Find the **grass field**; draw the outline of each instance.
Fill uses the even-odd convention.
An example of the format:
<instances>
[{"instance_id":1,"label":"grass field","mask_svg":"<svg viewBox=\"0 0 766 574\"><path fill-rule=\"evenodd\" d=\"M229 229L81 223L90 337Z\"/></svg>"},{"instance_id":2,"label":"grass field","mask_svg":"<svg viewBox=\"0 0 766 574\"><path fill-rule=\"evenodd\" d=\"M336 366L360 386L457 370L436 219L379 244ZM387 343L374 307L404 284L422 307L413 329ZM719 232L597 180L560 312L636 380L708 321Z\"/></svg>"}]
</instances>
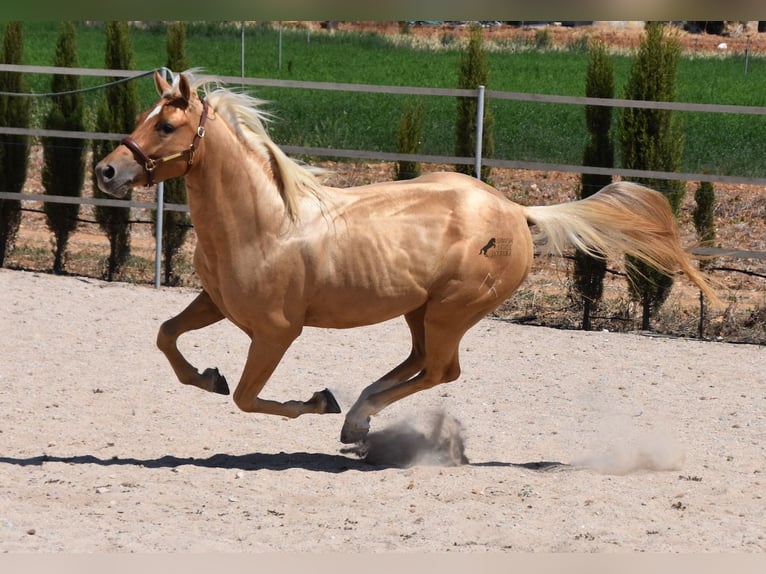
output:
<instances>
[{"instance_id":1,"label":"grass field","mask_svg":"<svg viewBox=\"0 0 766 574\"><path fill-rule=\"evenodd\" d=\"M289 29L283 31L280 69L278 30L266 25L246 28L244 67L245 76L301 80L452 88L456 87L461 44L455 39L445 35L435 45L414 48L372 33L344 32L328 34ZM270 108L279 118L270 129L279 144L387 151L395 151L395 131L407 96L400 96L291 89L260 88L254 94L274 102ZM583 106L496 101L487 102L495 118L495 157L500 159L576 164L581 163L585 134ZM766 175L766 161L761 149L766 117L703 113L683 113L685 144L682 171L759 177ZM489 90L583 96L588 53L579 44L568 50L540 50L512 42L488 53L490 73ZM725 57L682 59L678 74L678 101L766 106L766 59L751 55L746 75L741 53ZM237 76L241 74L242 51L240 26L221 23L195 23L188 26L187 57L190 64L212 74ZM455 98L435 97L422 98L427 118L422 153L440 155L454 155ZM131 33L136 69L152 69L166 64L165 27L157 23L134 27ZM25 58L26 64L51 65L60 24L51 21L24 24ZM79 24L76 36L81 67L104 68L105 37L102 24ZM626 55L614 55L616 97L621 97L632 59ZM141 79L139 88L143 109L155 99L151 79ZM50 76L28 77L34 91L47 92L50 85ZM88 94L92 118L101 91ZM82 78L83 86L96 86L104 79ZM38 99L36 117L41 117L46 101Z\"/></svg>"}]
</instances>

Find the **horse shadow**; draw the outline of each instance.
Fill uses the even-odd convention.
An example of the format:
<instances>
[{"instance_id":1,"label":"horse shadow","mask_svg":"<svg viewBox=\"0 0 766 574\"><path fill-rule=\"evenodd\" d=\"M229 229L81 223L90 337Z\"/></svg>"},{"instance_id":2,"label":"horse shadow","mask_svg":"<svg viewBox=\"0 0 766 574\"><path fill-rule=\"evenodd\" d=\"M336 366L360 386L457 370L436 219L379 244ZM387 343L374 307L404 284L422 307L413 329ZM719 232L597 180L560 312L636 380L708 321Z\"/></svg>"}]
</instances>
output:
<instances>
[{"instance_id":1,"label":"horse shadow","mask_svg":"<svg viewBox=\"0 0 766 574\"><path fill-rule=\"evenodd\" d=\"M41 466L45 463L58 463L74 465L88 465L92 464L105 467L141 467L151 469L173 469L185 466L194 466L202 468L253 471L265 470L280 471L299 469L320 473L339 474L349 471L379 471L391 468L406 468L411 465L370 463L363 458L354 458L338 454L298 452L256 453L236 455L219 453L203 458L166 455L154 458L119 457L102 458L89 454L66 456L58 456L45 454L23 458L9 457L0 457L0 465L22 466ZM515 463L511 462L486 461L482 462L466 462L465 466L480 467L504 467L539 472L572 469L570 465L560 462L542 461Z\"/></svg>"}]
</instances>

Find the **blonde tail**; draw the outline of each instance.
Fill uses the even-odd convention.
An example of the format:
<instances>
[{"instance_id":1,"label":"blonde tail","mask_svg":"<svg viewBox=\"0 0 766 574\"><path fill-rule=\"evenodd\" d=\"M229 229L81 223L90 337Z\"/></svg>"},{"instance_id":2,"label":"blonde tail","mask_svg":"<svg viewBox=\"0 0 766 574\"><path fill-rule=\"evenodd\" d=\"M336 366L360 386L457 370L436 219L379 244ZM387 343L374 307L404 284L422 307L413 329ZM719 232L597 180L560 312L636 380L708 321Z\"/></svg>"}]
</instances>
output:
<instances>
[{"instance_id":1,"label":"blonde tail","mask_svg":"<svg viewBox=\"0 0 766 574\"><path fill-rule=\"evenodd\" d=\"M607 186L588 198L570 203L548 206L525 207L527 221L537 226L536 240L544 240L543 251L560 254L568 243L595 257L619 260L627 253L641 260L670 277L679 269L715 304L721 303L711 284L712 280L693 265L691 257L682 247L677 226L669 204L664 195L651 189L632 182L620 181Z\"/></svg>"}]
</instances>

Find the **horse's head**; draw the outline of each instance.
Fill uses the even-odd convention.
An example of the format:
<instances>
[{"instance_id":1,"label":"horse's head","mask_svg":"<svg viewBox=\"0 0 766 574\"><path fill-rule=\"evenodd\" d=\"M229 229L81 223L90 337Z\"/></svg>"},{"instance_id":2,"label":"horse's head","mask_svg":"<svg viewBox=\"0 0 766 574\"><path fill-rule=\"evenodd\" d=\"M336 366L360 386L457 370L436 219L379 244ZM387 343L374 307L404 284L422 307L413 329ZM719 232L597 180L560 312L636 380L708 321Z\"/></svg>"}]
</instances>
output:
<instances>
[{"instance_id":1,"label":"horse's head","mask_svg":"<svg viewBox=\"0 0 766 574\"><path fill-rule=\"evenodd\" d=\"M208 110L206 102L198 98L185 75L179 75L177 83L172 86L156 71L154 77L156 86L161 99L156 105L140 117L136 129L121 141L120 145L95 166L99 189L116 197L124 197L132 186L149 185L168 179L185 175L191 167L197 147L203 137Z\"/></svg>"}]
</instances>

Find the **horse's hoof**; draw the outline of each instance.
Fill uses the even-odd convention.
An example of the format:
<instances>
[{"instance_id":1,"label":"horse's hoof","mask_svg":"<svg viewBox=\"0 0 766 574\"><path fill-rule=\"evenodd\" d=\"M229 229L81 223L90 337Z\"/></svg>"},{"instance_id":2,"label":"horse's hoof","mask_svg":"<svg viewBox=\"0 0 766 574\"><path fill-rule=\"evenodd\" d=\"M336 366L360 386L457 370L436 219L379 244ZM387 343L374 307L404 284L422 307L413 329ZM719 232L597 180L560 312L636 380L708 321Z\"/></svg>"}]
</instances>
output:
<instances>
[{"instance_id":1,"label":"horse's hoof","mask_svg":"<svg viewBox=\"0 0 766 574\"><path fill-rule=\"evenodd\" d=\"M324 399L325 407L324 414L336 414L341 413L341 409L337 401L334 396L329 389L325 389L318 394Z\"/></svg>"},{"instance_id":2,"label":"horse's hoof","mask_svg":"<svg viewBox=\"0 0 766 574\"><path fill-rule=\"evenodd\" d=\"M229 395L230 391L227 381L217 368L209 368L204 371L203 376L212 378L212 383L210 391L218 394Z\"/></svg>"},{"instance_id":3,"label":"horse's hoof","mask_svg":"<svg viewBox=\"0 0 766 574\"><path fill-rule=\"evenodd\" d=\"M369 432L369 416L366 421L367 422L366 426L359 426L352 424L347 420L345 421L341 431L340 441L344 444L349 444L358 443L364 440L367 436Z\"/></svg>"}]
</instances>

